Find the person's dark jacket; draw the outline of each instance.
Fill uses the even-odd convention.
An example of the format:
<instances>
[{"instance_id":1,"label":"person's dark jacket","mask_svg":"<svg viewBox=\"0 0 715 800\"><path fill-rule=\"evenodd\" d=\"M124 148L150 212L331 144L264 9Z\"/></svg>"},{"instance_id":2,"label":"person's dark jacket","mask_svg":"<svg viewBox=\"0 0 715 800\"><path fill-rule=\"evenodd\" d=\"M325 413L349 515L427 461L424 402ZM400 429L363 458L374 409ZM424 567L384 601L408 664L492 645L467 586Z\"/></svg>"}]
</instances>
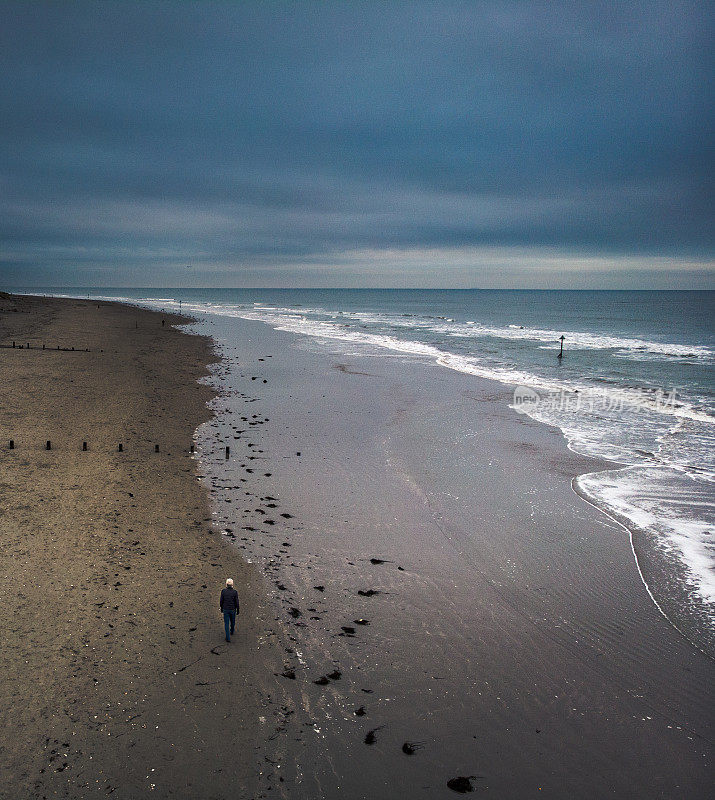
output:
<instances>
[{"instance_id":1,"label":"person's dark jacket","mask_svg":"<svg viewBox=\"0 0 715 800\"><path fill-rule=\"evenodd\" d=\"M234 611L239 612L239 599L237 591L231 587L226 587L221 592L220 605L221 611Z\"/></svg>"}]
</instances>

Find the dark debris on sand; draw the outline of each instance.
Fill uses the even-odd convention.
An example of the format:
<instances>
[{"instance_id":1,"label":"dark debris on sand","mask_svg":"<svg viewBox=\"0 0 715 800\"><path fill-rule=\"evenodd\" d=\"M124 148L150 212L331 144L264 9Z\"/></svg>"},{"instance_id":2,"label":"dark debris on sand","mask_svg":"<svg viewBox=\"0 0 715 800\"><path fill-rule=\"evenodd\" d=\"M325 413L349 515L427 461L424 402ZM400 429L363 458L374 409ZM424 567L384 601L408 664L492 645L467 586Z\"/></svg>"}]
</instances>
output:
<instances>
[{"instance_id":1,"label":"dark debris on sand","mask_svg":"<svg viewBox=\"0 0 715 800\"><path fill-rule=\"evenodd\" d=\"M472 781L482 776L458 776L447 781L448 788L458 793L466 793L476 791Z\"/></svg>"},{"instance_id":2,"label":"dark debris on sand","mask_svg":"<svg viewBox=\"0 0 715 800\"><path fill-rule=\"evenodd\" d=\"M402 746L402 752L407 755L413 755L416 751L420 749L424 746L424 742L405 742Z\"/></svg>"},{"instance_id":3,"label":"dark debris on sand","mask_svg":"<svg viewBox=\"0 0 715 800\"><path fill-rule=\"evenodd\" d=\"M368 731L364 739L364 743L368 745L374 744L376 740L376 734L383 726L378 727Z\"/></svg>"}]
</instances>

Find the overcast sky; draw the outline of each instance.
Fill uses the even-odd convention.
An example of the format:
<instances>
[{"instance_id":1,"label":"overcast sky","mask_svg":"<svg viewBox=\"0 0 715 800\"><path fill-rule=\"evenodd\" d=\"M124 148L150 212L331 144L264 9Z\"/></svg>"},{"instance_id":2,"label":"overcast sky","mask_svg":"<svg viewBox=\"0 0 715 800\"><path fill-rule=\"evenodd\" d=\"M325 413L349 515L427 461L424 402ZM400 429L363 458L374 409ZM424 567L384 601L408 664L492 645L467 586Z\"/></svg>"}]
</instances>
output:
<instances>
[{"instance_id":1,"label":"overcast sky","mask_svg":"<svg viewBox=\"0 0 715 800\"><path fill-rule=\"evenodd\" d=\"M338 286L713 287L712 140L712 17L705 2L405 2L76 3L0 2L0 283L9 286Z\"/></svg>"}]
</instances>

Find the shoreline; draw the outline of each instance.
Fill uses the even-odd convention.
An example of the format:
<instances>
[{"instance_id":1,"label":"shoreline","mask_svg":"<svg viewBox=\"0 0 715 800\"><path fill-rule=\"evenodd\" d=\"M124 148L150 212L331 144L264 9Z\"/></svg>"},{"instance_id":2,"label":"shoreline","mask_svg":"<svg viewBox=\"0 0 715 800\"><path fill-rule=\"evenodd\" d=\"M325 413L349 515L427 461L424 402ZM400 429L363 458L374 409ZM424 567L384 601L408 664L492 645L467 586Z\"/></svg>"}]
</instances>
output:
<instances>
[{"instance_id":1,"label":"shoreline","mask_svg":"<svg viewBox=\"0 0 715 800\"><path fill-rule=\"evenodd\" d=\"M630 540L632 553L638 575L654 605L669 623L690 643L710 658L715 657L715 643L712 612L702 594L691 565L681 551L674 555L668 551L668 543L659 539L660 535L638 525L631 517L618 513L606 499L578 483L581 479L601 476L626 470L635 465L586 452L574 445L567 430L559 426L558 422L545 419L527 412L527 416L539 423L555 429L563 439L567 449L590 464L601 466L582 471L574 476L573 490L579 497L626 531ZM495 391L512 390L513 384L491 377L475 376L475 380L493 386ZM463 371L437 359L438 366L450 370ZM399 358L399 352L386 348L388 357ZM271 328L272 323L260 320Z\"/></svg>"},{"instance_id":2,"label":"shoreline","mask_svg":"<svg viewBox=\"0 0 715 800\"><path fill-rule=\"evenodd\" d=\"M263 716L271 690L257 664L276 657L256 626L265 589L262 578L212 528L208 496L196 476L196 462L189 453L196 427L212 418L207 406L212 390L196 383L213 360L211 341L173 328L189 319L100 301L20 297L2 301L19 309L0 314L0 342L16 340L77 348L72 350L5 349L0 365L3 400L0 416L0 514L3 535L0 547L0 621L3 632L0 699L0 797L156 797L252 796L265 789ZM228 574L242 591L242 611L236 643L225 644L217 597ZM228 762L221 757L228 745L233 753Z\"/></svg>"},{"instance_id":3,"label":"shoreline","mask_svg":"<svg viewBox=\"0 0 715 800\"><path fill-rule=\"evenodd\" d=\"M693 602L688 586L699 591L690 568L681 555L669 559L667 564L663 563L663 552L655 553L652 532L640 527L629 517L618 513L602 498L578 484L579 479L625 469L632 465L598 456L584 453L573 447L566 432L555 423L533 416L538 423L555 428L563 437L566 447L577 456L602 465L600 469L586 471L574 476L573 491L583 500L604 514L617 525L624 527L630 539L632 552L639 577L655 606L668 622L691 644L712 659L715 642L713 638L712 616L702 599ZM110 300L138 308L152 308L144 302L125 298ZM667 584L673 596L659 596L657 588L660 583ZM500 388L511 385L492 378L479 378ZM678 573L678 580L674 582L670 579L670 572ZM448 365L438 362L443 368L454 369Z\"/></svg>"},{"instance_id":4,"label":"shoreline","mask_svg":"<svg viewBox=\"0 0 715 800\"><path fill-rule=\"evenodd\" d=\"M608 461L609 467L582 477L591 480L589 485L580 487L594 504L612 519L624 524L635 544L634 558L637 562L638 568L658 606L686 637L712 655L715 644L712 607L707 592L709 577L706 568L707 555L697 549L703 545L698 539L697 529L693 543L690 538L692 531L687 525L697 525L697 518L689 519L687 512L682 516L683 527L653 524L652 528L640 526L639 520L613 504L609 496L608 475L616 476L616 487L629 472L629 466L638 467L639 461L620 460ZM127 302L138 302L142 305L154 306L157 300L141 300L138 293L136 299L124 298ZM577 445L574 450L587 457L593 456L598 460L602 457ZM185 301L201 316L202 300L194 305L185 292ZM438 359L438 363L446 368L462 371L462 366ZM668 504L674 498L666 492L662 512L668 519ZM537 414L533 417L542 423L560 425L559 420L544 419ZM571 434L567 428L560 427L569 447ZM639 510L637 490L630 499L637 498L631 511ZM695 489L691 487L690 502L695 503ZM177 300L164 299L170 305L180 305ZM648 488L642 496L647 506ZM599 490L599 476L606 481ZM666 470L665 482L673 473ZM390 357L399 357L393 350ZM242 301L249 299L243 292ZM494 380L486 375L485 380ZM506 385L502 379L499 385ZM684 492L690 491L686 485ZM626 485L626 498L629 491Z\"/></svg>"},{"instance_id":5,"label":"shoreline","mask_svg":"<svg viewBox=\"0 0 715 800\"><path fill-rule=\"evenodd\" d=\"M670 626L691 646L699 651L710 660L714 660L713 654L708 651L706 642L698 641L681 627L682 623L677 616L675 620L663 607L654 594L644 572L644 567L646 560L650 561L651 570L659 569L662 574L664 568L661 564L654 565L655 559L644 546L639 555L639 550L635 538L647 535L645 531L636 527L625 517L621 518L606 506L599 505L587 492L578 486L578 479L595 473L586 472L580 475L575 476L572 482L572 488L575 494L584 502L606 516L613 522L624 530L628 536L635 566L639 577L653 605ZM681 567L683 574L682 583L686 575L685 570ZM704 628L697 632L703 635Z\"/></svg>"}]
</instances>

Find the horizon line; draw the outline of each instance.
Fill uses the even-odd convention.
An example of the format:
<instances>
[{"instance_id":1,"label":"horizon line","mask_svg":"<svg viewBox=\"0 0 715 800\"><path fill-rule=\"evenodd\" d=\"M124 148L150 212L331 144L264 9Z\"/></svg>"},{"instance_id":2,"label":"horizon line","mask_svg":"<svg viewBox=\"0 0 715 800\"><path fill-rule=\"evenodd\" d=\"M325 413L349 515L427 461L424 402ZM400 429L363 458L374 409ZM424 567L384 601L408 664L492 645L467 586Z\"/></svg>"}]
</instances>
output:
<instances>
[{"instance_id":1,"label":"horizon line","mask_svg":"<svg viewBox=\"0 0 715 800\"><path fill-rule=\"evenodd\" d=\"M307 286L303 287L289 286L282 287L260 286L210 286L192 287L170 286L74 286L44 285L42 286L30 286L8 287L2 291L19 294L30 291L51 290L89 290L100 289L104 290L157 291L219 291L223 290L234 291L423 291L446 292L500 291L587 292L715 292L715 288L613 288L595 288L515 287L383 287L376 286L354 287Z\"/></svg>"}]
</instances>

